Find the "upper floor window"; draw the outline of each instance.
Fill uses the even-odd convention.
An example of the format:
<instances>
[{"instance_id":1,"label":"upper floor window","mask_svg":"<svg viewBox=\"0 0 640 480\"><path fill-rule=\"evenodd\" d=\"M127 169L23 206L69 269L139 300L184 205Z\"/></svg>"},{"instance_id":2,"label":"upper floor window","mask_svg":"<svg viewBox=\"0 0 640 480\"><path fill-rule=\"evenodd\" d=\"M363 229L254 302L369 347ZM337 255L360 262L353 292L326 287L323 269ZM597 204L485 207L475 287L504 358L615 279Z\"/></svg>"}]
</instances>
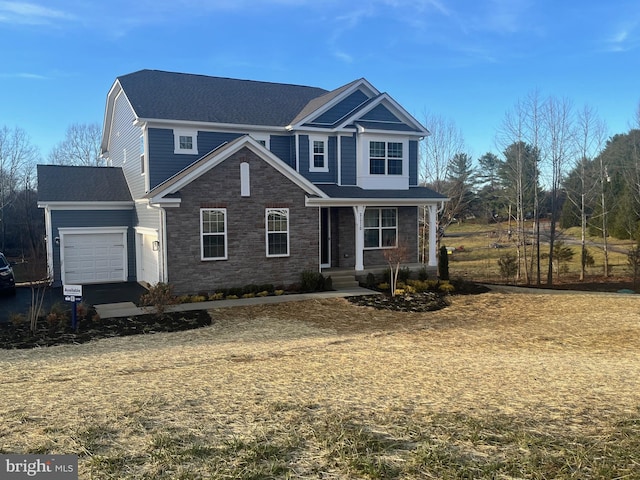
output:
<instances>
[{"instance_id":1,"label":"upper floor window","mask_svg":"<svg viewBox=\"0 0 640 480\"><path fill-rule=\"evenodd\" d=\"M319 171L326 172L328 171L327 148L327 142L326 138L318 137L309 137L309 144L310 156L309 171Z\"/></svg>"},{"instance_id":2,"label":"upper floor window","mask_svg":"<svg viewBox=\"0 0 640 480\"><path fill-rule=\"evenodd\" d=\"M289 256L289 208L278 209L268 208L266 211L266 218L267 236L266 240L267 246L267 257L278 257Z\"/></svg>"},{"instance_id":3,"label":"upper floor window","mask_svg":"<svg viewBox=\"0 0 640 480\"><path fill-rule=\"evenodd\" d=\"M397 247L397 232L398 228L397 217L397 209L393 208L366 208L364 218L364 247L368 249L385 248Z\"/></svg>"},{"instance_id":4,"label":"upper floor window","mask_svg":"<svg viewBox=\"0 0 640 480\"><path fill-rule=\"evenodd\" d=\"M270 135L266 134L254 133L251 134L252 139L253 138L260 144L265 147L265 148L270 149Z\"/></svg>"},{"instance_id":5,"label":"upper floor window","mask_svg":"<svg viewBox=\"0 0 640 480\"><path fill-rule=\"evenodd\" d=\"M145 150L144 135L140 135L140 164L141 174L145 174Z\"/></svg>"},{"instance_id":6,"label":"upper floor window","mask_svg":"<svg viewBox=\"0 0 640 480\"><path fill-rule=\"evenodd\" d=\"M198 154L197 141L197 131L189 130L182 130L174 129L174 153L179 154Z\"/></svg>"},{"instance_id":7,"label":"upper floor window","mask_svg":"<svg viewBox=\"0 0 640 480\"><path fill-rule=\"evenodd\" d=\"M204 208L200 210L201 236L201 260L222 260L227 259L227 239L226 216L226 209L222 208Z\"/></svg>"},{"instance_id":8,"label":"upper floor window","mask_svg":"<svg viewBox=\"0 0 640 480\"><path fill-rule=\"evenodd\" d=\"M369 141L369 170L371 175L403 175L403 143L397 142Z\"/></svg>"}]
</instances>

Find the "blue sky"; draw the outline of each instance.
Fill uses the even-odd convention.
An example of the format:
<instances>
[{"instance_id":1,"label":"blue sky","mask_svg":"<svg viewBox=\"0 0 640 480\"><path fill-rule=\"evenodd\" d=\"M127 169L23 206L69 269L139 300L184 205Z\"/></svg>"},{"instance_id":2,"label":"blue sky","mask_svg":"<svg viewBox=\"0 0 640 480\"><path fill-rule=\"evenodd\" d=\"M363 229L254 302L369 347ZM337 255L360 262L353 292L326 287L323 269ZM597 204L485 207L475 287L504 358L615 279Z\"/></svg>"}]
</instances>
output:
<instances>
[{"instance_id":1,"label":"blue sky","mask_svg":"<svg viewBox=\"0 0 640 480\"><path fill-rule=\"evenodd\" d=\"M588 103L608 124L610 134L628 132L640 99L640 7L636 0L593 1L475 0L377 0L353 2L334 0L111 0L107 2L82 0L0 0L0 41L2 56L0 67L0 126L23 128L39 148L44 159L72 123L102 122L107 92L117 76L146 68L322 87L331 90L362 76L391 96L422 122L426 112L453 120L465 137L469 153L475 158L488 151L499 152L493 140L507 110L533 91L570 99L578 108Z\"/></svg>"}]
</instances>

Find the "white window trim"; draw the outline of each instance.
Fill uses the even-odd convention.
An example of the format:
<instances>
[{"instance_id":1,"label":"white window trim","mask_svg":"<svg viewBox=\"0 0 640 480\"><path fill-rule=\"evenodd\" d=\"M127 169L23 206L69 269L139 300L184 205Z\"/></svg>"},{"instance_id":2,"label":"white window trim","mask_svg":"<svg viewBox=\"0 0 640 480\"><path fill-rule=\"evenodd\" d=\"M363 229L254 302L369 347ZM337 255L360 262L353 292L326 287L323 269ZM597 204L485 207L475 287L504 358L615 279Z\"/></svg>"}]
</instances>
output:
<instances>
[{"instance_id":1,"label":"white window trim","mask_svg":"<svg viewBox=\"0 0 640 480\"><path fill-rule=\"evenodd\" d=\"M328 163L328 138L324 136L315 136L309 135L309 172L329 172ZM322 167L315 167L314 162L314 141L319 141L323 142L324 146L324 159Z\"/></svg>"},{"instance_id":2,"label":"white window trim","mask_svg":"<svg viewBox=\"0 0 640 480\"><path fill-rule=\"evenodd\" d=\"M200 223L200 236L201 258L202 261L209 261L228 260L228 243L227 216L227 208L201 208L200 211L199 221ZM214 235L218 236L222 234L216 233L203 233L203 211L218 211L223 212L224 218L224 257L204 257L204 236Z\"/></svg>"},{"instance_id":3,"label":"white window trim","mask_svg":"<svg viewBox=\"0 0 640 480\"><path fill-rule=\"evenodd\" d=\"M270 134L251 133L250 136L255 140L258 142L264 142L264 145L266 149L270 150Z\"/></svg>"},{"instance_id":4,"label":"white window trim","mask_svg":"<svg viewBox=\"0 0 640 480\"><path fill-rule=\"evenodd\" d=\"M197 130L178 129L174 129L174 154L198 154L197 135ZM180 149L180 136L188 136L192 137L192 149Z\"/></svg>"},{"instance_id":5,"label":"white window trim","mask_svg":"<svg viewBox=\"0 0 640 480\"><path fill-rule=\"evenodd\" d=\"M409 189L409 138L380 135L360 134L358 139L356 155L357 159L357 185L364 189ZM372 141L399 143L403 144L402 171L402 175L376 174L370 174L370 165L369 148ZM385 164L385 173L389 165Z\"/></svg>"},{"instance_id":6,"label":"white window trim","mask_svg":"<svg viewBox=\"0 0 640 480\"><path fill-rule=\"evenodd\" d=\"M378 227L367 227L363 225L363 229L366 233L366 230L378 230L378 245L374 247L368 247L364 246L364 250L377 250L397 248L398 244L398 228L399 218L398 209L393 207L367 207L365 214L366 216L366 212L376 210L378 213L379 223ZM386 246L382 245L382 233L383 229L391 229L391 227L382 227L382 218L381 214L382 210L395 210L395 217L396 221L395 228L395 244L390 246Z\"/></svg>"},{"instance_id":7,"label":"white window trim","mask_svg":"<svg viewBox=\"0 0 640 480\"><path fill-rule=\"evenodd\" d=\"M270 258L281 257L290 257L290 221L289 208L266 208L265 211L265 248L266 256ZM287 254L269 254L269 233L286 233L287 243ZM286 214L287 226L287 231L269 231L269 221L268 223L269 212L278 212L283 212Z\"/></svg>"}]
</instances>

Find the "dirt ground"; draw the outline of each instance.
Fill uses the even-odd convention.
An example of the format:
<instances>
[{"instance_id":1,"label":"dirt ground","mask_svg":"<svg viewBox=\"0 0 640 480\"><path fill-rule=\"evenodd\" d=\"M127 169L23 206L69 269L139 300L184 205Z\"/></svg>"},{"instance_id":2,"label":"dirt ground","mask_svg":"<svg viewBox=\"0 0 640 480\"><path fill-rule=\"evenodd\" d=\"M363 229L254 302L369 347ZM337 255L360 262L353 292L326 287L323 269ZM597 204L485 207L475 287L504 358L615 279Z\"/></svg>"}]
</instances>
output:
<instances>
[{"instance_id":1,"label":"dirt ground","mask_svg":"<svg viewBox=\"0 0 640 480\"><path fill-rule=\"evenodd\" d=\"M399 313L358 306L341 299L213 310L211 327L187 331L101 340L80 345L0 352L0 416L4 422L0 434L0 453L58 452L80 454L80 478L177 478L166 472L167 462L190 479L211 475L213 460L157 456L166 441L211 446L269 438L292 438L302 439L285 462L294 478L352 478L356 475L326 450L331 442L319 440L328 418L348 418L370 432L405 442L388 462L405 474L397 478L425 478L409 467L418 441L411 439L417 428L434 441L455 442L458 449L469 447L469 441L437 436L440 415L484 419L499 417L530 430L559 438L568 432L600 438L623 418L637 418L640 407L640 296L574 293L564 295L493 293L453 297L450 307L435 312ZM491 447L473 454L476 459L507 455L494 439Z\"/></svg>"}]
</instances>

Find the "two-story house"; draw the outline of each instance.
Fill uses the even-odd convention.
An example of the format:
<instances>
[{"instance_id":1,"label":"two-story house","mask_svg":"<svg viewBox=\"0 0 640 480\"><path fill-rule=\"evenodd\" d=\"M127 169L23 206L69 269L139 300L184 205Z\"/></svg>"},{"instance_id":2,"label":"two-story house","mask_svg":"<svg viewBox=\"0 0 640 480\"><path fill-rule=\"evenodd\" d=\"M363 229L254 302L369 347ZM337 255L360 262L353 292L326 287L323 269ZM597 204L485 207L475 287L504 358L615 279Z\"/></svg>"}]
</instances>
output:
<instances>
[{"instance_id":1,"label":"two-story house","mask_svg":"<svg viewBox=\"0 0 640 480\"><path fill-rule=\"evenodd\" d=\"M409 250L408 263L418 262L419 206L427 207L429 233L428 268L436 270L436 216L446 198L418 184L418 141L430 133L388 94L382 93L363 78L331 91L313 87L147 70L118 77L107 95L101 151L108 167L38 166L39 202L45 213L49 270L55 284L79 284L126 281L171 283L177 293L190 293L224 287L266 283L286 285L298 281L302 270L350 269L354 276L385 265L383 252L401 244Z\"/></svg>"}]
</instances>

